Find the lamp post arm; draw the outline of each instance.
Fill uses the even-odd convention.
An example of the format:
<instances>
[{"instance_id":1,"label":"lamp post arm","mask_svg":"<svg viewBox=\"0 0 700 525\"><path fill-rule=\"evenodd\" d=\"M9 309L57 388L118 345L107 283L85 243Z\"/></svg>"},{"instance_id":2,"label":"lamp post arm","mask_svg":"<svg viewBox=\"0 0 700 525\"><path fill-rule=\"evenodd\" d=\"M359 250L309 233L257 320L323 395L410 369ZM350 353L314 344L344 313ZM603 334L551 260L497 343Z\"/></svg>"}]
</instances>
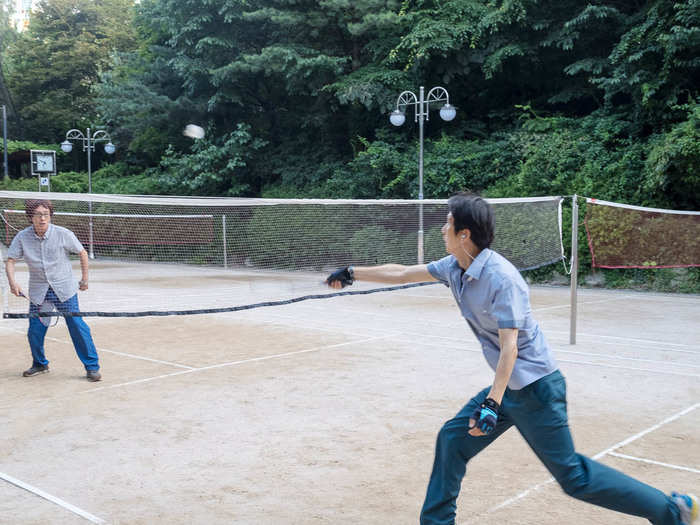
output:
<instances>
[{"instance_id":1,"label":"lamp post arm","mask_svg":"<svg viewBox=\"0 0 700 525\"><path fill-rule=\"evenodd\" d=\"M397 99L396 106L397 110L404 109L408 106L412 106L417 107L419 103L418 98L412 91L404 91L399 95ZM414 112L414 121L417 121L418 117L418 108Z\"/></svg>"},{"instance_id":2,"label":"lamp post arm","mask_svg":"<svg viewBox=\"0 0 700 525\"><path fill-rule=\"evenodd\" d=\"M449 104L449 95L446 89L440 86L436 86L431 89L428 93L426 98L426 102L428 103L444 101Z\"/></svg>"},{"instance_id":3,"label":"lamp post arm","mask_svg":"<svg viewBox=\"0 0 700 525\"><path fill-rule=\"evenodd\" d=\"M80 130L74 129L70 129L66 134L66 139L69 140L85 140L85 136Z\"/></svg>"},{"instance_id":4,"label":"lamp post arm","mask_svg":"<svg viewBox=\"0 0 700 525\"><path fill-rule=\"evenodd\" d=\"M425 99L425 114L426 120L429 120L429 108L431 103L435 102L439 102L445 100L449 105L449 96L447 90L439 86L431 88Z\"/></svg>"},{"instance_id":5,"label":"lamp post arm","mask_svg":"<svg viewBox=\"0 0 700 525\"><path fill-rule=\"evenodd\" d=\"M94 132L92 136L92 141L94 142L107 141L111 141L111 137L110 136L106 131L103 130L99 130Z\"/></svg>"}]
</instances>

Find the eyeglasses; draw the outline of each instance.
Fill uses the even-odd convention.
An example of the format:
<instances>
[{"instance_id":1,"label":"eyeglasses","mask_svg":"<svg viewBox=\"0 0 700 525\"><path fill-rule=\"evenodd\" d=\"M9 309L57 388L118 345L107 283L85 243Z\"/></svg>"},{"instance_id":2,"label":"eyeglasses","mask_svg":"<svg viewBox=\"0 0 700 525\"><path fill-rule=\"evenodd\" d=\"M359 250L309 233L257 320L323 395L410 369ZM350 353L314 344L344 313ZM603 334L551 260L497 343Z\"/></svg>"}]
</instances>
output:
<instances>
[{"instance_id":1,"label":"eyeglasses","mask_svg":"<svg viewBox=\"0 0 700 525\"><path fill-rule=\"evenodd\" d=\"M33 217L44 218L50 218L52 214L48 213L35 213L34 212Z\"/></svg>"}]
</instances>

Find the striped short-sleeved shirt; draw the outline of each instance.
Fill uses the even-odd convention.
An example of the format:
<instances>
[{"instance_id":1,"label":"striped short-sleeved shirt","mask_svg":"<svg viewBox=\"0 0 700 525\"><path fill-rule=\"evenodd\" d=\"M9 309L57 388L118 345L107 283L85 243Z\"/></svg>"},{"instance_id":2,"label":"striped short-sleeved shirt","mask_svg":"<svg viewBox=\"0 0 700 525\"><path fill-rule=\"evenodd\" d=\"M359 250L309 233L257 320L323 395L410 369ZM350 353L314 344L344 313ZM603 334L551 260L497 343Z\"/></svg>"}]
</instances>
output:
<instances>
[{"instance_id":1,"label":"striped short-sleeved shirt","mask_svg":"<svg viewBox=\"0 0 700 525\"><path fill-rule=\"evenodd\" d=\"M482 346L483 353L490 367L495 371L500 355L498 328L515 328L519 329L517 341L518 354L508 387L517 391L558 368L546 339L531 314L528 286L516 268L504 257L489 249L483 249L465 272L459 265L456 258L451 255L428 264L427 268L431 275L450 288L465 319Z\"/></svg>"},{"instance_id":2,"label":"striped short-sleeved shirt","mask_svg":"<svg viewBox=\"0 0 700 525\"><path fill-rule=\"evenodd\" d=\"M72 268L69 255L81 253L84 248L73 232L63 227L50 224L46 232L41 238L36 233L33 226L27 227L16 235L8 249L7 257L17 260L24 259L29 269L29 299L33 304L42 304L50 286L62 303L77 293L78 285L73 276Z\"/></svg>"}]
</instances>

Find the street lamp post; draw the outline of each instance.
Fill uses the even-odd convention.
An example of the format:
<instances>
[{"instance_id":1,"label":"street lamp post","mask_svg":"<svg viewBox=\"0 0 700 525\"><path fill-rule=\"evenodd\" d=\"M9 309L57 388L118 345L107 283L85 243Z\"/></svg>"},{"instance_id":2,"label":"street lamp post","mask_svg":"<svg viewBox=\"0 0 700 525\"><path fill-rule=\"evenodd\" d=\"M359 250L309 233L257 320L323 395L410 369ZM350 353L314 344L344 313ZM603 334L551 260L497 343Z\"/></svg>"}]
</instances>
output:
<instances>
[{"instance_id":1,"label":"street lamp post","mask_svg":"<svg viewBox=\"0 0 700 525\"><path fill-rule=\"evenodd\" d=\"M429 111L431 103L444 101L445 103L440 110L440 117L447 122L454 119L456 115L456 108L449 104L449 95L446 89L439 87L432 87L425 97L424 86L420 86L419 97L410 91L404 91L397 98L396 108L390 115L390 120L393 125L400 126L405 122L405 107L414 106L414 121L419 123L419 219L418 242L418 264L422 264L424 255L423 208L423 154L424 132L424 121L429 120Z\"/></svg>"},{"instance_id":2,"label":"street lamp post","mask_svg":"<svg viewBox=\"0 0 700 525\"><path fill-rule=\"evenodd\" d=\"M95 150L95 143L100 142L107 142L104 147L105 152L110 155L114 153L116 148L111 141L111 138L107 132L103 130L98 130L91 134L91 129L88 127L85 134L79 130L75 129L69 130L66 134L66 140L61 143L61 149L67 153L71 153L73 146L70 140L77 140L82 141L83 151L87 151L88 183L88 193L92 195L91 174L91 152ZM88 200L89 210L89 257L94 260L93 218L92 213L92 201Z\"/></svg>"}]
</instances>

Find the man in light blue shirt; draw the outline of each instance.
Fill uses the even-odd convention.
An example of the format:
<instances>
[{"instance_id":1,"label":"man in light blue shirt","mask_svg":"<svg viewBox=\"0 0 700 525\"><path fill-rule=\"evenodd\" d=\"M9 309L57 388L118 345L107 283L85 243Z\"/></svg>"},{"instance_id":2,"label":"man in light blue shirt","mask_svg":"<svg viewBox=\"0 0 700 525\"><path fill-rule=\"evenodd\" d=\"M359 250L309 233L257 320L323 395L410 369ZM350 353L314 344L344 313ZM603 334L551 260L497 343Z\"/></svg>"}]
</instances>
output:
<instances>
[{"instance_id":1,"label":"man in light blue shirt","mask_svg":"<svg viewBox=\"0 0 700 525\"><path fill-rule=\"evenodd\" d=\"M566 409L566 385L547 342L531 312L528 287L515 267L503 257L489 248L494 236L494 213L486 201L476 196L456 195L449 199L447 219L441 233L449 256L425 265L408 266L393 264L368 267L345 267L334 272L326 279L330 287L341 288L357 280L397 283L440 281L449 287L467 323L481 344L484 356L495 373L494 382L471 399L454 418L446 422L438 434L433 467L420 519L422 525L452 525L456 516L456 502L468 461L513 425L517 428L566 493L578 499L624 513L644 517L656 525L690 525L699 512L695 496L672 493L669 497L656 489L595 461L576 453L570 433Z\"/></svg>"},{"instance_id":2,"label":"man in light blue shirt","mask_svg":"<svg viewBox=\"0 0 700 525\"><path fill-rule=\"evenodd\" d=\"M442 282L450 288L461 310L462 315L481 344L483 353L489 365L496 370L500 355L499 329L517 329L517 354L508 385L510 389L518 390L556 370L557 366L546 340L537 323L531 316L528 287L521 275L513 265L498 253L485 247L475 258L465 271L461 268L457 259L451 255L427 265L427 269L433 278Z\"/></svg>"},{"instance_id":3,"label":"man in light blue shirt","mask_svg":"<svg viewBox=\"0 0 700 525\"><path fill-rule=\"evenodd\" d=\"M29 314L37 314L42 304L50 301L60 313L79 313L77 290L88 290L88 254L71 230L51 224L53 205L49 200L28 200L25 207L26 213L32 224L17 234L11 243L6 264L6 272L11 292L17 296L25 296L15 277L15 262L23 258L29 269ZM65 320L77 354L85 367L87 379L92 382L101 380L98 356L89 327L80 316L66 316ZM32 366L23 372L23 377L31 377L50 371L44 350L44 342L47 328L36 315L29 320L28 337L33 360ZM73 277L69 254L78 254L80 258L82 278L77 284Z\"/></svg>"}]
</instances>

